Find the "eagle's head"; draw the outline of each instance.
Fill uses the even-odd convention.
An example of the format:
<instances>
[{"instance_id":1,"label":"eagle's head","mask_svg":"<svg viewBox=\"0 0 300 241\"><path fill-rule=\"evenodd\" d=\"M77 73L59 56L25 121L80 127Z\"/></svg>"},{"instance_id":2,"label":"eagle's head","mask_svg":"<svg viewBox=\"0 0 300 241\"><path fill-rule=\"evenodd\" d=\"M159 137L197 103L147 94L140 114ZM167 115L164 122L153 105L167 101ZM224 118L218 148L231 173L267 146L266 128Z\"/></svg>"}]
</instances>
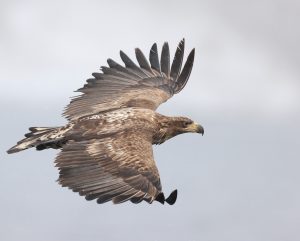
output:
<instances>
[{"instance_id":1,"label":"eagle's head","mask_svg":"<svg viewBox=\"0 0 300 241\"><path fill-rule=\"evenodd\" d=\"M170 124L171 124L170 126L171 130L170 131L173 135L174 136L179 134L191 132L192 133L199 133L203 135L204 133L204 129L201 125L196 123L190 119L186 117L173 117Z\"/></svg>"},{"instance_id":2,"label":"eagle's head","mask_svg":"<svg viewBox=\"0 0 300 241\"><path fill-rule=\"evenodd\" d=\"M164 120L160 122L160 127L157 133L157 135L155 135L155 144L160 144L173 137L180 134L187 133L199 133L203 135L204 133L204 129L201 125L196 123L190 119L186 117L169 117Z\"/></svg>"}]
</instances>

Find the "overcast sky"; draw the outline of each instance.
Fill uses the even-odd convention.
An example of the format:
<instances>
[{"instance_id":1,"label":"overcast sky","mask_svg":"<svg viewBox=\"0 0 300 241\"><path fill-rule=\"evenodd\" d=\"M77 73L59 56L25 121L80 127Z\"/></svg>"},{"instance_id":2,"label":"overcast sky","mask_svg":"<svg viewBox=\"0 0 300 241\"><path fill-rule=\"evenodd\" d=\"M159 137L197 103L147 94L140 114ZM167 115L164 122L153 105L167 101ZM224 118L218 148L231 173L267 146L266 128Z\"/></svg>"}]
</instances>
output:
<instances>
[{"instance_id":1,"label":"overcast sky","mask_svg":"<svg viewBox=\"0 0 300 241\"><path fill-rule=\"evenodd\" d=\"M0 240L49 241L133 240L196 241L200 240L219 241L280 241L299 240L300 212L299 170L300 150L300 46L300 5L299 1L238 1L231 0L185 1L0 1L0 90L1 132L2 136L0 170ZM189 81L184 90L159 108L159 112L166 115L188 116L205 127L205 136L188 134L177 137L153 149L160 173L164 192L168 193L177 188L180 192L175 206L164 206L158 203L134 205L130 203L119 205L108 204L100 205L90 202L56 183L58 173L53 163L57 150L48 150L41 152L30 150L7 156L6 150L18 141L30 126L57 126L66 124L60 113L78 88L110 58L120 62L119 49L134 57L134 47L140 47L147 56L152 43L157 42L160 49L164 41L168 41L173 55L178 43L184 36L186 40L186 54L195 46L196 52L194 68Z\"/></svg>"}]
</instances>

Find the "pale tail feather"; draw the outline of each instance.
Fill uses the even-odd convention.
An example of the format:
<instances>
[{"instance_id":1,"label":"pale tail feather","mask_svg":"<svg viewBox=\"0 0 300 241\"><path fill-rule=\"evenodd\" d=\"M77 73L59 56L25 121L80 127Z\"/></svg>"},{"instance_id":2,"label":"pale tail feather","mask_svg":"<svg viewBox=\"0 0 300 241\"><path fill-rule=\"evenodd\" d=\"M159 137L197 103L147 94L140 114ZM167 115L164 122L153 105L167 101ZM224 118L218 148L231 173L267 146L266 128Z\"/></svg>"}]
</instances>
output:
<instances>
[{"instance_id":1,"label":"pale tail feather","mask_svg":"<svg viewBox=\"0 0 300 241\"><path fill-rule=\"evenodd\" d=\"M33 127L29 128L30 132L24 135L27 137L21 140L14 146L7 151L8 154L15 153L32 147L36 147L38 151L39 150L45 149L50 147L55 148L56 143L62 141L62 140L63 139L55 134L59 131L60 127Z\"/></svg>"}]
</instances>

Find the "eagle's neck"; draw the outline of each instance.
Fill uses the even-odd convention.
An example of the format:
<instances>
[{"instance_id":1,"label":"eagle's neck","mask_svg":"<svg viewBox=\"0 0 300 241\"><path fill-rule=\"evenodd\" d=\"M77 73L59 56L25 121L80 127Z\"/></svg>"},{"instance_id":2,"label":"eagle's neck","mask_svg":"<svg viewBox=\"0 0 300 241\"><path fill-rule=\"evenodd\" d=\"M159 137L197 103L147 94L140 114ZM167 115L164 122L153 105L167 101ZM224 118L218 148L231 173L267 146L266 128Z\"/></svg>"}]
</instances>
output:
<instances>
[{"instance_id":1,"label":"eagle's neck","mask_svg":"<svg viewBox=\"0 0 300 241\"><path fill-rule=\"evenodd\" d=\"M161 144L175 136L182 133L182 132L177 129L173 124L174 120L173 120L174 118L169 117L159 121L159 123L158 128L153 136L152 144Z\"/></svg>"},{"instance_id":2,"label":"eagle's neck","mask_svg":"<svg viewBox=\"0 0 300 241\"><path fill-rule=\"evenodd\" d=\"M156 144L158 145L163 143L167 140L173 137L173 136L168 135L167 132L159 132L161 133L156 133L154 136L152 143L152 144Z\"/></svg>"}]
</instances>

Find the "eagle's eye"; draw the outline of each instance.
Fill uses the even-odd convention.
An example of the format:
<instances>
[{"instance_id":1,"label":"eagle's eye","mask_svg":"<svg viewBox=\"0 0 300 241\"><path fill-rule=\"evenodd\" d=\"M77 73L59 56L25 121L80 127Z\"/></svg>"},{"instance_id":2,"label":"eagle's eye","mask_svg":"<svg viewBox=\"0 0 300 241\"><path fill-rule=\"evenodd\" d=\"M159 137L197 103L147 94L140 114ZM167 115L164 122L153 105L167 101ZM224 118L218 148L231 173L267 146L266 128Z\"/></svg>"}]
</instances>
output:
<instances>
[{"instance_id":1,"label":"eagle's eye","mask_svg":"<svg viewBox=\"0 0 300 241\"><path fill-rule=\"evenodd\" d=\"M190 121L184 121L183 124L184 129L185 128L189 126L192 122Z\"/></svg>"}]
</instances>

